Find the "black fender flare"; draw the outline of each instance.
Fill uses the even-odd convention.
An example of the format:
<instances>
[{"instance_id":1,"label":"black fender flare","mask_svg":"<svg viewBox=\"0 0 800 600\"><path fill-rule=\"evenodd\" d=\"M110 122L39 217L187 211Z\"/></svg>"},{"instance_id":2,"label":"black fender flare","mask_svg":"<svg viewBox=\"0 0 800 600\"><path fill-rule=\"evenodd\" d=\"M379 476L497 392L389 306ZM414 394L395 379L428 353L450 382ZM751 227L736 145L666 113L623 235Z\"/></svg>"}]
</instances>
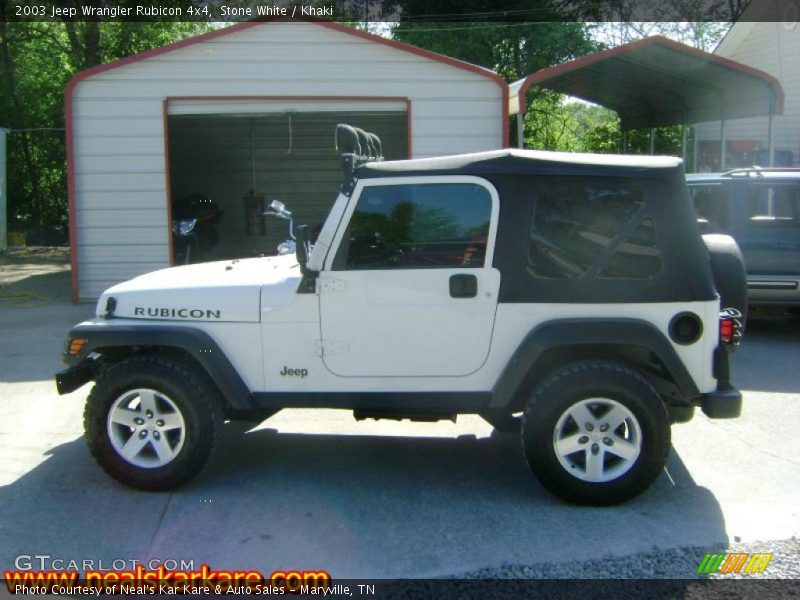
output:
<instances>
[{"instance_id":1,"label":"black fender flare","mask_svg":"<svg viewBox=\"0 0 800 600\"><path fill-rule=\"evenodd\" d=\"M255 407L253 395L227 357L210 335L201 329L183 326L126 324L122 325L108 325L82 324L72 328L69 338L83 338L87 340L78 357L68 359L73 368L79 368L89 354L96 352L102 353L102 349L113 348L154 347L174 348L184 351L194 359L217 386L224 397L233 409L239 411L252 411Z\"/></svg>"},{"instance_id":2,"label":"black fender flare","mask_svg":"<svg viewBox=\"0 0 800 600\"><path fill-rule=\"evenodd\" d=\"M546 322L534 328L527 334L514 353L492 389L492 408L503 408L510 405L527 375L545 351L560 347L576 347L599 344L643 347L653 352L661 360L680 391L687 398L694 398L700 395L698 388L676 351L664 334L651 323L638 319L596 319L568 318Z\"/></svg>"}]
</instances>

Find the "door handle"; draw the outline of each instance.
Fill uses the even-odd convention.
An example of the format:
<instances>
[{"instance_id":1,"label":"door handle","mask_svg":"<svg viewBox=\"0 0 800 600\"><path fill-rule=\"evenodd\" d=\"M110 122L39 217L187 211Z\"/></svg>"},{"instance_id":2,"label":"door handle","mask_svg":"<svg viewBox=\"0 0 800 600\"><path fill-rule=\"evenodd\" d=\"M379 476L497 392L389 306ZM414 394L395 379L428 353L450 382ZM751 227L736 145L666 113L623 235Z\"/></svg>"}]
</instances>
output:
<instances>
[{"instance_id":1,"label":"door handle","mask_svg":"<svg viewBox=\"0 0 800 600\"><path fill-rule=\"evenodd\" d=\"M477 296L478 287L477 276L470 274L453 274L449 280L449 289L451 297L456 298L473 298Z\"/></svg>"}]
</instances>

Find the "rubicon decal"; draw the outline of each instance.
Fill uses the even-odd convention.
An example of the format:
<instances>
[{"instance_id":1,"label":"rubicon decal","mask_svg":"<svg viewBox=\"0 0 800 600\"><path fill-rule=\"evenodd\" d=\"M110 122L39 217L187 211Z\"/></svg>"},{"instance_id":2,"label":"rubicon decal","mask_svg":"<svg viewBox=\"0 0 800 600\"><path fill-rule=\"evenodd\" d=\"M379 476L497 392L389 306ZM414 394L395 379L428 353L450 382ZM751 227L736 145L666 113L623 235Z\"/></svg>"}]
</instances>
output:
<instances>
[{"instance_id":1,"label":"rubicon decal","mask_svg":"<svg viewBox=\"0 0 800 600\"><path fill-rule=\"evenodd\" d=\"M217 320L221 319L221 310L216 309L184 308L158 307L134 307L134 317L168 318L179 319L194 319Z\"/></svg>"}]
</instances>

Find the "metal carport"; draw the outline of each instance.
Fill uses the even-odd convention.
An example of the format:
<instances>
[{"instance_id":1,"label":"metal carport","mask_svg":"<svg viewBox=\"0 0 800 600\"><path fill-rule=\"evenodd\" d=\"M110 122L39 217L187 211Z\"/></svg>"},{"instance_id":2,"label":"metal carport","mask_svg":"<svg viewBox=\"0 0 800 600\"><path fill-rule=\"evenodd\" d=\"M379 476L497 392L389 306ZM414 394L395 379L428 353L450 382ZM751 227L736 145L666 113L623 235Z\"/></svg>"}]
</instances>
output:
<instances>
[{"instance_id":1,"label":"metal carport","mask_svg":"<svg viewBox=\"0 0 800 600\"><path fill-rule=\"evenodd\" d=\"M660 36L653 36L555 66L538 71L510 85L509 114L517 114L518 137L520 148L524 143L521 129L527 105L527 92L533 86L538 86L598 104L616 111L620 118L622 131L650 128L652 149L652 130L657 127L680 124L684 126L683 147L684 159L686 152L685 124L720 120L721 155L724 163L726 120L752 116L769 115L769 163L773 162L772 115L782 113L784 93L778 80L766 73L743 64L711 54Z\"/></svg>"}]
</instances>

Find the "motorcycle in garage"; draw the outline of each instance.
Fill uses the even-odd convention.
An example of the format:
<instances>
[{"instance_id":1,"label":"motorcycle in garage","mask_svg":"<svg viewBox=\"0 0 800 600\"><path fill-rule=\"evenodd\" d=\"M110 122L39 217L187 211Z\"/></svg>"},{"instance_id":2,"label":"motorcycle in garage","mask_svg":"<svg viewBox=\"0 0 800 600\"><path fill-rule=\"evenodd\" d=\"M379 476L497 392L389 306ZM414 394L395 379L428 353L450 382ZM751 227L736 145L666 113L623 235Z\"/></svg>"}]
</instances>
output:
<instances>
[{"instance_id":1,"label":"motorcycle in garage","mask_svg":"<svg viewBox=\"0 0 800 600\"><path fill-rule=\"evenodd\" d=\"M188 264L201 261L217 244L219 240L217 226L224 214L215 201L207 195L194 193L186 196L173 203L172 208L172 221L171 226L172 232L175 264Z\"/></svg>"}]
</instances>

